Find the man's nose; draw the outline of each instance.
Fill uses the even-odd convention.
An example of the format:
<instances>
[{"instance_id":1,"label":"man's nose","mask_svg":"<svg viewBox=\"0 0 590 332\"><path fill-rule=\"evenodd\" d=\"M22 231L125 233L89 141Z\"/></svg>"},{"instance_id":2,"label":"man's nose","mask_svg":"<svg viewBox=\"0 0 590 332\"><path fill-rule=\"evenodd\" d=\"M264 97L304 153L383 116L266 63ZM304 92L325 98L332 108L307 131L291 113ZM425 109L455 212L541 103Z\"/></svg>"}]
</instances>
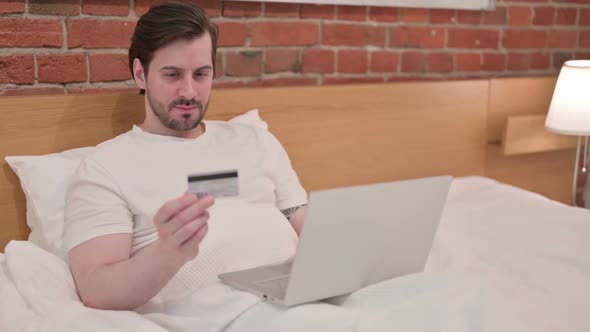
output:
<instances>
[{"instance_id":1,"label":"man's nose","mask_svg":"<svg viewBox=\"0 0 590 332\"><path fill-rule=\"evenodd\" d=\"M195 86L195 82L191 79L193 78L187 78L183 80L182 81L178 91L179 97L189 100L194 99L197 97L196 87Z\"/></svg>"}]
</instances>

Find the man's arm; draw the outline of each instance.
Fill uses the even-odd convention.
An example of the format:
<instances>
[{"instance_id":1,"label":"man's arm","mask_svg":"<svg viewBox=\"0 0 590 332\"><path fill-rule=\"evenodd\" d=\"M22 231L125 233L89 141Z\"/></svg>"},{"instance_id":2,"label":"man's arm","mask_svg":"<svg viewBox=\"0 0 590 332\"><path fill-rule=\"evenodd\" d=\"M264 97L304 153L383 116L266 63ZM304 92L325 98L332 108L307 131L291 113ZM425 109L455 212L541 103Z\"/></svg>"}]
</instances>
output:
<instances>
[{"instance_id":1,"label":"man's arm","mask_svg":"<svg viewBox=\"0 0 590 332\"><path fill-rule=\"evenodd\" d=\"M158 229L159 239L131 258L132 234L114 234L102 236L85 242L71 249L69 253L70 265L82 301L87 306L99 309L122 310L134 309L142 305L156 295L186 262L197 256L200 243L206 234L208 228L207 223L209 216L206 209L214 203L214 199L209 196L199 199L191 194L186 194L179 198L168 202L161 207L154 217L154 223Z\"/></svg>"},{"instance_id":2,"label":"man's arm","mask_svg":"<svg viewBox=\"0 0 590 332\"><path fill-rule=\"evenodd\" d=\"M306 210L306 204L282 210L281 211L287 218L299 237L303 226Z\"/></svg>"}]
</instances>

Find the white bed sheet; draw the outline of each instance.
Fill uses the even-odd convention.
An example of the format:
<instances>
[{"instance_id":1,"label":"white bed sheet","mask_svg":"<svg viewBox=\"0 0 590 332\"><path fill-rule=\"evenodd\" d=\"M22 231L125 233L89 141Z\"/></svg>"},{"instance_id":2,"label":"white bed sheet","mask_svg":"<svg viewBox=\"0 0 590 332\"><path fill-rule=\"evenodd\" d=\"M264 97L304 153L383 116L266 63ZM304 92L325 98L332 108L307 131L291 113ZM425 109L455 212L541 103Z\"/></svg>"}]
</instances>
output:
<instances>
[{"instance_id":1,"label":"white bed sheet","mask_svg":"<svg viewBox=\"0 0 590 332\"><path fill-rule=\"evenodd\" d=\"M590 331L590 211L566 206L531 193L484 178L471 177L454 180L445 210L425 272L383 282L352 294L340 307L319 303L305 305L289 310L263 303L256 304L238 318L227 328L228 332L255 331L388 331L396 329L411 331ZM74 283L64 262L26 241L13 241L0 256L0 331L148 331L185 330L203 326L197 314L202 297L188 297L161 312L141 315L130 311L102 311L84 307L76 297Z\"/></svg>"}]
</instances>

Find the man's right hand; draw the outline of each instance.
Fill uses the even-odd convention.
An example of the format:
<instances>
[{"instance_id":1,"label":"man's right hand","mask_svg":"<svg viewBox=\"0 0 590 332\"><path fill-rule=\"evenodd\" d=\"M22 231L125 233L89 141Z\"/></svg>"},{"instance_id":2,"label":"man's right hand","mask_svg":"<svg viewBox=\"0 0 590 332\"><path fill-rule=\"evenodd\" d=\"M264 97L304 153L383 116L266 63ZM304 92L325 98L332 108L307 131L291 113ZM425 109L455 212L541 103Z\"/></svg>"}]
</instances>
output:
<instances>
[{"instance_id":1,"label":"man's right hand","mask_svg":"<svg viewBox=\"0 0 590 332\"><path fill-rule=\"evenodd\" d=\"M198 199L194 194L188 193L164 204L154 216L154 221L160 238L153 244L141 250L131 257L132 233L120 233L104 235L84 242L69 251L70 264L81 298L85 305L98 309L121 310L131 310L143 304L156 295L187 261L197 256L200 244L207 232L209 215L206 209L214 204L214 197L208 196Z\"/></svg>"},{"instance_id":2,"label":"man's right hand","mask_svg":"<svg viewBox=\"0 0 590 332\"><path fill-rule=\"evenodd\" d=\"M186 193L178 198L167 202L158 210L153 219L154 224L158 230L159 239L162 246L169 251L175 256L181 258L184 263L198 256L199 246L208 230L208 226L209 214L206 209L213 205L215 200L212 196L208 195L198 198L193 193Z\"/></svg>"}]
</instances>

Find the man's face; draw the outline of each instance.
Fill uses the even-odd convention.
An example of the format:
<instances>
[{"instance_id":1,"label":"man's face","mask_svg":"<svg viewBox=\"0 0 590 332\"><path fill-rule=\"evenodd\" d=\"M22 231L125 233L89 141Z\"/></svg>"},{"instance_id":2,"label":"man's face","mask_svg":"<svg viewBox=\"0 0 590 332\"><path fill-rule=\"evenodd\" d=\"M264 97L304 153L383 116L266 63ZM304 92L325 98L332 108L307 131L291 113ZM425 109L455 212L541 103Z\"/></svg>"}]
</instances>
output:
<instances>
[{"instance_id":1,"label":"man's face","mask_svg":"<svg viewBox=\"0 0 590 332\"><path fill-rule=\"evenodd\" d=\"M148 113L146 117L146 124L152 127L163 127L163 132L187 132L198 127L207 110L213 79L213 67L211 55L211 37L206 32L203 36L190 40L178 40L156 51L150 64L145 83Z\"/></svg>"}]
</instances>

